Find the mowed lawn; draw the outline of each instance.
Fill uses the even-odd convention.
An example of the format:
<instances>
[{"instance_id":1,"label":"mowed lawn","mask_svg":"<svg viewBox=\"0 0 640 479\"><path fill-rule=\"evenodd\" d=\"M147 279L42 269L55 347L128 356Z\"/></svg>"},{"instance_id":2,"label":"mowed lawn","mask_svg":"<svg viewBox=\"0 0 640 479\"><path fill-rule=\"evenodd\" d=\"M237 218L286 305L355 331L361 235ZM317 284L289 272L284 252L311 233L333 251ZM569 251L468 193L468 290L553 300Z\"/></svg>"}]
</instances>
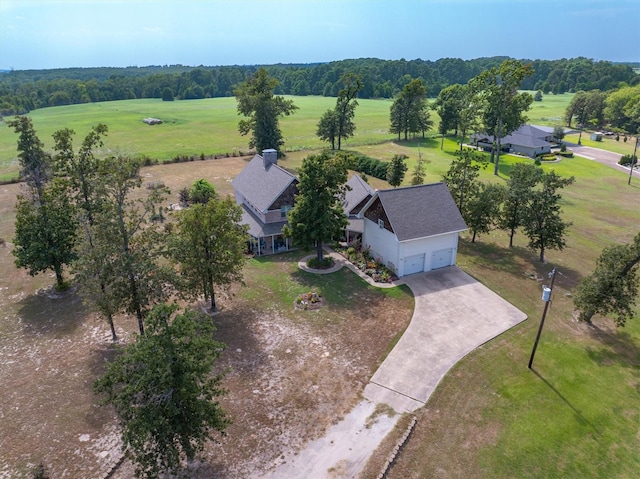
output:
<instances>
[{"instance_id":1,"label":"mowed lawn","mask_svg":"<svg viewBox=\"0 0 640 479\"><path fill-rule=\"evenodd\" d=\"M104 123L109 127L109 133L105 140L101 154L124 154L134 156L145 156L162 161L181 155L218 155L248 150L248 137L238 134L237 125L241 117L237 114L235 97L165 102L158 99L127 100L37 109L29 113L40 138L48 150L53 147L52 133L61 128L72 128L76 133L77 146L95 124ZM285 140L285 149L291 152L318 149L328 146L316 137L317 122L326 110L335 106L335 98L315 96L297 97L289 96L299 108L293 115L281 119L281 127ZM344 148L362 147L392 140L397 137L388 132L391 100L361 100L356 111L356 135L342 142ZM532 123L556 125L573 95L560 95L545 95L543 102L534 102L528 115ZM17 136L5 121L0 122L0 181L17 176L18 167L16 146ZM148 117L163 119L164 124L149 126L141 121ZM434 137L439 121L437 113L432 111L434 126L427 136Z\"/></svg>"}]
</instances>

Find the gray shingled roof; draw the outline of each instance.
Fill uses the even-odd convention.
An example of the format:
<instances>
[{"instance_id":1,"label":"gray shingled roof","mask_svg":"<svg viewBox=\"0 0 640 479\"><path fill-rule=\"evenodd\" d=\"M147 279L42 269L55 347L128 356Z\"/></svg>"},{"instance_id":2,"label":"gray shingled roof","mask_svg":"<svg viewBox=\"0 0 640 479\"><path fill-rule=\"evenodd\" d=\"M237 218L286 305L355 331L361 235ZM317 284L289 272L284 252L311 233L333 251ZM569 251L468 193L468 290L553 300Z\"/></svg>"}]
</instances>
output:
<instances>
[{"instance_id":1,"label":"gray shingled roof","mask_svg":"<svg viewBox=\"0 0 640 479\"><path fill-rule=\"evenodd\" d=\"M404 241L438 235L447 233L465 231L467 227L445 183L435 183L433 184L405 187L378 191L376 194L379 198L395 233L399 241Z\"/></svg>"},{"instance_id":2,"label":"gray shingled roof","mask_svg":"<svg viewBox=\"0 0 640 479\"><path fill-rule=\"evenodd\" d=\"M287 171L275 164L271 164L265 169L263 163L263 157L256 154L243 170L233 179L232 184L234 188L238 191L252 204L261 211L265 212L293 181L297 181L296 177Z\"/></svg>"},{"instance_id":3,"label":"gray shingled roof","mask_svg":"<svg viewBox=\"0 0 640 479\"><path fill-rule=\"evenodd\" d=\"M352 189L346 191L345 196L345 200L343 206L344 210L347 215L351 214L351 210L363 201L368 196L373 196L375 190L362 179L359 174L353 174L346 184Z\"/></svg>"},{"instance_id":4,"label":"gray shingled roof","mask_svg":"<svg viewBox=\"0 0 640 479\"><path fill-rule=\"evenodd\" d=\"M527 124L526 123L510 134L505 136L501 140L502 145L523 146L531 148L538 148L551 145L544 138L552 134L538 127ZM473 136L479 141L485 139L490 143L494 142L494 137L490 135L477 134Z\"/></svg>"},{"instance_id":5,"label":"gray shingled roof","mask_svg":"<svg viewBox=\"0 0 640 479\"><path fill-rule=\"evenodd\" d=\"M281 234L283 226L288 223L286 220L280 222L264 223L244 205L241 206L243 210L241 224L245 224L249 226L249 234L256 238L260 238L275 235Z\"/></svg>"}]
</instances>

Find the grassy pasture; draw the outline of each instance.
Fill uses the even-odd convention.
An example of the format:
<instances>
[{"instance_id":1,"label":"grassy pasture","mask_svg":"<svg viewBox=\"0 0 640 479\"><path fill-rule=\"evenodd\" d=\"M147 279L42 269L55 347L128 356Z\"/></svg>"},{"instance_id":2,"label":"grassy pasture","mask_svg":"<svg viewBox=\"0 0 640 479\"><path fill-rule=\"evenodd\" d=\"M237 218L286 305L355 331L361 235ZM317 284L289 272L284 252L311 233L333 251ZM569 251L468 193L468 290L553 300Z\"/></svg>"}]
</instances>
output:
<instances>
[{"instance_id":1,"label":"grassy pasture","mask_svg":"<svg viewBox=\"0 0 640 479\"><path fill-rule=\"evenodd\" d=\"M109 128L102 154L117 152L134 156L144 155L164 161L179 155L221 154L248 150L248 139L238 134L237 125L240 118L237 114L235 97L210 99L166 102L157 99L127 100L55 107L34 110L30 115L40 138L48 149L53 147L52 133L61 128L72 128L76 133L76 144L80 143L91 127L99 123L105 123ZM295 114L282 119L281 126L285 139L285 149L292 152L326 147L315 135L318 120L324 112L335 105L335 98L308 96L304 97L290 97L299 108ZM342 143L345 149L371 145L395 139L388 133L390 100L360 100L356 113L356 135ZM532 123L556 125L571 97L570 93L564 95L546 95L541 103L535 101L529 114ZM0 125L0 180L15 177L18 167L16 147L17 136L3 121ZM164 124L149 126L141 121L147 117L161 118ZM429 135L433 137L440 119L433 111L434 129Z\"/></svg>"}]
</instances>

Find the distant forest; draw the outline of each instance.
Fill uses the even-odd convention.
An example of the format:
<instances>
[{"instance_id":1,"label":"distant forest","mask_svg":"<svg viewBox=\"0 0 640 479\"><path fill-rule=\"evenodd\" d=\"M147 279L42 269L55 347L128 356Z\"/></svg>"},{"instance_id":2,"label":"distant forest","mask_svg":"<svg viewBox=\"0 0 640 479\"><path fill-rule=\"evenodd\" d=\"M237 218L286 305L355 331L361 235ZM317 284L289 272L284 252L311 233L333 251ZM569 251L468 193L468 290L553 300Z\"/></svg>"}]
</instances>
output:
<instances>
[{"instance_id":1,"label":"distant forest","mask_svg":"<svg viewBox=\"0 0 640 479\"><path fill-rule=\"evenodd\" d=\"M21 70L0 72L0 116L23 114L38 108L73 104L127 99L158 98L183 100L232 96L234 86L256 71L261 65L243 66L195 67L172 65L160 66L116 68L74 68L43 70ZM463 84L484 70L498 66L508 57L491 57L468 60L446 58L435 61L413 60L384 60L369 58L337 61L328 63L264 65L270 75L280 81L276 94L336 96L339 88L338 81L344 72L352 72L362 75L364 87L359 94L359 98L392 98L412 79L421 78L427 89L427 96L435 98L444 87L457 83ZM548 60L521 60L532 65L535 73L523 81L521 89L558 93L597 89L605 91L617 88L624 84L633 85L640 83L640 76L627 64L597 61L581 57L572 59Z\"/></svg>"}]
</instances>

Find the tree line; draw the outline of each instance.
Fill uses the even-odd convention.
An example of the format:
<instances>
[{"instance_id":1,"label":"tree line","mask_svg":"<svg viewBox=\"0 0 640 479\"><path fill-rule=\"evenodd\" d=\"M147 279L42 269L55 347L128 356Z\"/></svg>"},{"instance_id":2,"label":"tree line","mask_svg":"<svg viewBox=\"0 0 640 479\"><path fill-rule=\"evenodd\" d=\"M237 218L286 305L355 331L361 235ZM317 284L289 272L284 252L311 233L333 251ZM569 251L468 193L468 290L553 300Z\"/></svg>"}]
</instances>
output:
<instances>
[{"instance_id":1,"label":"tree line","mask_svg":"<svg viewBox=\"0 0 640 479\"><path fill-rule=\"evenodd\" d=\"M221 385L222 375L214 373L214 363L225 345L214 340L211 316L189 307L180 312L177 300L193 301L202 296L210 302L212 312L216 310L215 291L241 279L247 240L246 226L240 225L241 210L230 197L219 198L207 180L200 180L181 198L186 208L176 213L172 221L165 221L162 203L169 191L160 183L143 185L139 161L122 156L96 157L94 152L102 143L107 127L101 124L94 127L76 150L73 143L74 131L64 127L54 133L54 154L46 153L29 117L19 116L8 123L18 134L18 152L24 187L17 199L14 247L15 264L33 275L47 271L55 272L57 290L64 291L70 287L63 270L70 268L81 296L110 326L113 341L117 340L114 318L128 315L138 322L139 335L121 351L94 386L106 404L114 406L120 420L123 452L136 464L136 477L157 478L160 471L177 471L184 456L191 460L215 431L223 431L230 422L216 400L225 392Z\"/></svg>"},{"instance_id":2,"label":"tree line","mask_svg":"<svg viewBox=\"0 0 640 479\"><path fill-rule=\"evenodd\" d=\"M23 114L36 108L102 101L148 98L176 99L181 100L232 96L235 86L254 74L262 67L279 82L275 94L337 96L341 88L339 80L346 72L360 76L363 84L358 94L358 98L392 98L413 79L422 79L427 97L436 97L444 87L456 84L465 84L483 71L500 66L508 57L489 57L470 60L444 58L436 61L420 60L384 60L372 58L346 60L317 64L292 64L203 67L187 67L182 65L117 68L101 68L12 71L0 74L0 115ZM580 57L572 59L548 60L520 60L526 64L530 64L534 73L523 81L521 88L557 94L597 89L607 91L625 84L632 86L640 83L640 78L629 65L600 61Z\"/></svg>"}]
</instances>

